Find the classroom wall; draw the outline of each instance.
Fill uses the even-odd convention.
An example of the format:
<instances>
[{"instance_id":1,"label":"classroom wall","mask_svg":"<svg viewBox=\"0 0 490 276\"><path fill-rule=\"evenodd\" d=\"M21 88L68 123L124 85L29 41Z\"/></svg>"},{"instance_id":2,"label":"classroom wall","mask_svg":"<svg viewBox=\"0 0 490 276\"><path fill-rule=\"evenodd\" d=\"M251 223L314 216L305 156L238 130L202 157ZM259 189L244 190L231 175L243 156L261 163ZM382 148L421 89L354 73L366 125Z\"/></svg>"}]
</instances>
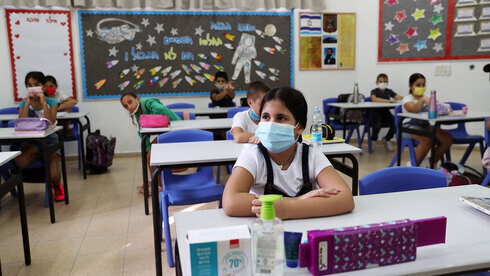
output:
<instances>
[{"instance_id":1,"label":"classroom wall","mask_svg":"<svg viewBox=\"0 0 490 276\"><path fill-rule=\"evenodd\" d=\"M318 71L299 71L297 66L298 62L297 55L295 61L295 87L304 93L309 105L309 113L311 117L315 105L321 106L324 98L335 97L340 93L351 93L354 83L358 82L362 93L369 96L369 91L375 87L375 79L378 73L384 72L389 75L390 87L401 95L406 95L408 91L408 76L415 72L423 73L427 78L428 90L436 89L438 93L438 99L444 101L454 101L465 102L471 111L478 111L489 110L490 97L489 76L482 71L483 67L489 60L411 62L377 63L378 37L378 20L379 0L325 0L329 12L353 12L357 13L356 40L356 70ZM132 125L127 113L121 106L118 100L82 100L82 95L80 59L79 52L78 27L76 19L76 13L72 13L73 36L78 93L80 110L89 111L92 129L101 129L103 134L117 137L116 153L123 153L140 152L140 143L136 127ZM5 19L0 20L0 87L0 108L14 105L10 60ZM209 97L171 97L161 99L166 104L181 102L188 102L193 103L198 107L207 107ZM451 66L451 75L442 77L434 75L435 65L447 64ZM469 132L476 134L483 134L483 123L472 123L469 128ZM76 154L76 143L67 143L67 153L71 155ZM297 39L294 48L295 53L299 53ZM470 71L470 65L474 65L475 69ZM295 38L298 31L295 23Z\"/></svg>"}]
</instances>

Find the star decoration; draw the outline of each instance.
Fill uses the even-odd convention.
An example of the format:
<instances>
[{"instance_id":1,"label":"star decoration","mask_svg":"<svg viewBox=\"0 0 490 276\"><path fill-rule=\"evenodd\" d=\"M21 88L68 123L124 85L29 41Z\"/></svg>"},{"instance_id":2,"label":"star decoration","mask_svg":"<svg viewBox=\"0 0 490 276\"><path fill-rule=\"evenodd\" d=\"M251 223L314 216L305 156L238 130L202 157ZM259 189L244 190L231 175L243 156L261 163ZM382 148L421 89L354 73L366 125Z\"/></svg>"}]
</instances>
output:
<instances>
[{"instance_id":1,"label":"star decoration","mask_svg":"<svg viewBox=\"0 0 490 276\"><path fill-rule=\"evenodd\" d=\"M146 28L149 24L149 19L147 18L143 18L141 24L145 26Z\"/></svg>"},{"instance_id":2,"label":"star decoration","mask_svg":"<svg viewBox=\"0 0 490 276\"><path fill-rule=\"evenodd\" d=\"M437 23L443 22L442 15L440 14L434 14L432 18L430 20L433 24L434 25L439 24Z\"/></svg>"},{"instance_id":3,"label":"star decoration","mask_svg":"<svg viewBox=\"0 0 490 276\"><path fill-rule=\"evenodd\" d=\"M415 28L409 27L407 31L405 33L409 39L410 38L413 36L417 36L418 35L417 28L416 26Z\"/></svg>"},{"instance_id":4,"label":"star decoration","mask_svg":"<svg viewBox=\"0 0 490 276\"><path fill-rule=\"evenodd\" d=\"M201 36L204 31L200 25L198 28L195 28L195 35L197 35Z\"/></svg>"},{"instance_id":5,"label":"star decoration","mask_svg":"<svg viewBox=\"0 0 490 276\"><path fill-rule=\"evenodd\" d=\"M427 48L427 44L426 42L428 41L424 40L418 40L416 44L414 44L414 46L417 50L417 52L422 51L420 50L425 49Z\"/></svg>"},{"instance_id":6,"label":"star decoration","mask_svg":"<svg viewBox=\"0 0 490 276\"><path fill-rule=\"evenodd\" d=\"M387 0L386 3L386 4L390 5L391 8L394 4L398 4L398 0Z\"/></svg>"},{"instance_id":7,"label":"star decoration","mask_svg":"<svg viewBox=\"0 0 490 276\"><path fill-rule=\"evenodd\" d=\"M385 31L392 31L392 29L394 26L392 22L390 20L389 22L384 24L385 26Z\"/></svg>"},{"instance_id":8,"label":"star decoration","mask_svg":"<svg viewBox=\"0 0 490 276\"><path fill-rule=\"evenodd\" d=\"M432 49L437 53L440 51L444 50L442 44L443 43L435 43L434 47Z\"/></svg>"},{"instance_id":9,"label":"star decoration","mask_svg":"<svg viewBox=\"0 0 490 276\"><path fill-rule=\"evenodd\" d=\"M109 49L109 56L113 56L116 57L118 52L119 52L119 49L118 51L114 45L113 47Z\"/></svg>"},{"instance_id":10,"label":"star decoration","mask_svg":"<svg viewBox=\"0 0 490 276\"><path fill-rule=\"evenodd\" d=\"M433 5L437 3L440 3L440 0L429 0L432 6Z\"/></svg>"},{"instance_id":11,"label":"star decoration","mask_svg":"<svg viewBox=\"0 0 490 276\"><path fill-rule=\"evenodd\" d=\"M421 9L423 10L417 8L416 11L410 16L414 17L415 21L419 20L421 18L425 18L424 12L425 14L425 9Z\"/></svg>"},{"instance_id":12,"label":"star decoration","mask_svg":"<svg viewBox=\"0 0 490 276\"><path fill-rule=\"evenodd\" d=\"M142 48L142 44L140 43L138 43L135 45L137 50L141 50Z\"/></svg>"},{"instance_id":13,"label":"star decoration","mask_svg":"<svg viewBox=\"0 0 490 276\"><path fill-rule=\"evenodd\" d=\"M139 69L140 68L136 65L134 65L130 67L133 72L137 72Z\"/></svg>"},{"instance_id":14,"label":"star decoration","mask_svg":"<svg viewBox=\"0 0 490 276\"><path fill-rule=\"evenodd\" d=\"M154 36L148 35L148 39L146 40L150 45L151 46L156 43L155 38Z\"/></svg>"},{"instance_id":15,"label":"star decoration","mask_svg":"<svg viewBox=\"0 0 490 276\"><path fill-rule=\"evenodd\" d=\"M171 33L171 34L175 36L178 35L178 29L176 28L172 28Z\"/></svg>"},{"instance_id":16,"label":"star decoration","mask_svg":"<svg viewBox=\"0 0 490 276\"><path fill-rule=\"evenodd\" d=\"M87 38L88 37L93 37L93 31L90 29L86 31Z\"/></svg>"},{"instance_id":17,"label":"star decoration","mask_svg":"<svg viewBox=\"0 0 490 276\"><path fill-rule=\"evenodd\" d=\"M399 40L398 35L390 34L390 36L387 40L390 44L390 46L392 46L397 43L399 43Z\"/></svg>"},{"instance_id":18,"label":"star decoration","mask_svg":"<svg viewBox=\"0 0 490 276\"><path fill-rule=\"evenodd\" d=\"M401 55L406 52L409 51L408 43L400 43L399 47L395 49L401 54L399 55Z\"/></svg>"},{"instance_id":19,"label":"star decoration","mask_svg":"<svg viewBox=\"0 0 490 276\"><path fill-rule=\"evenodd\" d=\"M437 40L438 37L442 35L439 28L438 28L434 30L430 30L430 35L428 36L429 38L435 40L433 41Z\"/></svg>"},{"instance_id":20,"label":"star decoration","mask_svg":"<svg viewBox=\"0 0 490 276\"><path fill-rule=\"evenodd\" d=\"M442 4L436 4L438 5L434 5L434 10L433 8L434 13L441 13L444 8L443 8Z\"/></svg>"},{"instance_id":21,"label":"star decoration","mask_svg":"<svg viewBox=\"0 0 490 276\"><path fill-rule=\"evenodd\" d=\"M159 33L164 31L163 26L163 24L161 24L157 23L155 28L153 28L157 31L158 35Z\"/></svg>"},{"instance_id":22,"label":"star decoration","mask_svg":"<svg viewBox=\"0 0 490 276\"><path fill-rule=\"evenodd\" d=\"M393 18L396 20L400 23L406 18L405 10L403 10L399 12L396 12L396 16Z\"/></svg>"}]
</instances>

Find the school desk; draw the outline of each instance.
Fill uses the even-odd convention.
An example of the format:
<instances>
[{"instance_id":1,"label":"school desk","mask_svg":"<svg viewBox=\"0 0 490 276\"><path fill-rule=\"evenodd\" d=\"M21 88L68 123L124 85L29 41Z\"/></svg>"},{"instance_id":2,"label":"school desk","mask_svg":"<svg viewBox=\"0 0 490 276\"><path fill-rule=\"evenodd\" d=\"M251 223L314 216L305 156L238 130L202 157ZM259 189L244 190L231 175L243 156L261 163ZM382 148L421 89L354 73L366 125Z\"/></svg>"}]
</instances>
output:
<instances>
[{"instance_id":1,"label":"school desk","mask_svg":"<svg viewBox=\"0 0 490 276\"><path fill-rule=\"evenodd\" d=\"M403 132L422 136L427 137L431 139L431 149L430 164L430 168L434 169L435 164L434 160L436 135L436 132L442 123L455 123L467 122L484 121L488 117L490 117L490 112L487 111L483 112L468 112L468 114L464 115L460 111L453 114L455 115L440 116L434 119L428 119L428 112L414 113L399 113L398 115L399 117L416 119L424 121L427 121L432 128L431 132L420 130L411 129L403 126L403 119L399 120L398 124L397 147L397 165L400 166L401 160L401 138Z\"/></svg>"},{"instance_id":2,"label":"school desk","mask_svg":"<svg viewBox=\"0 0 490 276\"><path fill-rule=\"evenodd\" d=\"M188 129L213 130L223 130L225 131L230 129L232 124L232 118L224 118L220 119L209 119L189 120L171 121L169 127L161 128L141 128L140 133L142 134L141 145L141 156L142 164L143 184L144 198L145 214L148 215L149 213L148 202L148 182L147 161L147 157L146 144L149 139L151 135L157 135L171 131L177 130Z\"/></svg>"},{"instance_id":3,"label":"school desk","mask_svg":"<svg viewBox=\"0 0 490 276\"><path fill-rule=\"evenodd\" d=\"M327 114L331 113L330 112L330 109L334 107L338 108L342 108L345 110L343 118L343 137L345 140L346 136L346 127L347 123L346 120L346 116L348 112L348 110L354 110L358 109L362 110L386 108L387 109L392 109L396 107L400 103L394 103L372 102L359 102L358 104L350 103L328 103L329 109L327 110Z\"/></svg>"},{"instance_id":4,"label":"school desk","mask_svg":"<svg viewBox=\"0 0 490 276\"><path fill-rule=\"evenodd\" d=\"M76 121L79 127L80 139L82 166L83 177L85 180L87 176L86 163L85 149L84 142L84 138L83 134L86 129L90 134L90 121L88 117L89 112L63 112L62 114L58 113L57 120L60 121L65 121L67 120L72 121ZM0 121L7 122L11 120L14 120L18 118L18 114L0 114ZM85 124L82 123L82 118L86 119L85 120Z\"/></svg>"},{"instance_id":5,"label":"school desk","mask_svg":"<svg viewBox=\"0 0 490 276\"><path fill-rule=\"evenodd\" d=\"M211 108L197 108L181 109L179 108L175 109L171 109L172 111L177 112L181 112L186 111L190 113L194 113L197 116L202 116L221 115L227 115L229 109L235 108L237 107L213 107Z\"/></svg>"},{"instance_id":6,"label":"school desk","mask_svg":"<svg viewBox=\"0 0 490 276\"><path fill-rule=\"evenodd\" d=\"M28 229L26 212L23 186L22 177L18 167L13 163L14 166L11 177L7 180L3 180L3 182L0 182L0 199L4 196L11 190L17 187L18 200L22 234L24 253L25 264L30 266L31 262L30 249L28 233ZM12 152L0 152L0 166L2 166L13 159L22 153L19 151L14 151ZM0 273L1 275L1 268Z\"/></svg>"},{"instance_id":7,"label":"school desk","mask_svg":"<svg viewBox=\"0 0 490 276\"><path fill-rule=\"evenodd\" d=\"M360 196L354 197L355 205L354 211L350 213L333 217L291 220L284 220L284 231L303 232L303 241L307 230L326 229L367 224L402 219L419 219L443 216L447 216L446 243L417 248L417 256L415 261L342 273L337 275L419 275L458 274L459 272L486 269L490 268L490 258L488 254L490 243L490 220L487 215L465 204L459 200L460 196L490 197L490 189L477 185L462 186ZM175 224L177 237L175 248L176 254L176 267L177 275L190 275L189 249L185 244L187 230L239 225L245 224L251 226L255 218L229 217L220 209L198 211L174 213ZM286 275L311 275L306 268L286 268ZM181 267L182 273L178 274Z\"/></svg>"},{"instance_id":8,"label":"school desk","mask_svg":"<svg viewBox=\"0 0 490 276\"><path fill-rule=\"evenodd\" d=\"M32 142L41 144L42 148L42 159L45 165L44 167L45 175L45 184L47 187L49 203L49 207L51 223L55 223L54 201L51 183L51 179L49 165L49 156L54 153L59 149L61 153L62 176L65 196L65 204L69 204L68 187L66 169L64 146L61 131L64 127L58 126L47 130L40 134L16 135L14 133L14 128L0 128L0 142L5 142L9 143L18 142ZM47 141L47 137L55 132L58 136L59 142L56 144L48 147Z\"/></svg>"},{"instance_id":9,"label":"school desk","mask_svg":"<svg viewBox=\"0 0 490 276\"><path fill-rule=\"evenodd\" d=\"M163 170L180 168L225 165L231 165L236 161L241 151L244 144L238 144L230 140L221 140L219 141L187 142L183 143L172 143L152 144L150 161L150 165L154 168L151 185L152 195L158 194L158 177ZM322 152L327 156L334 167L338 170L352 178L352 193L357 196L358 186L358 163L354 154L362 151L358 148L344 143L338 143L336 144L326 144L321 147ZM162 275L161 252L161 225L159 203L157 196L152 196L152 204L154 235L155 256L157 275ZM333 158L347 158L351 160L353 164L351 167L336 160Z\"/></svg>"}]
</instances>

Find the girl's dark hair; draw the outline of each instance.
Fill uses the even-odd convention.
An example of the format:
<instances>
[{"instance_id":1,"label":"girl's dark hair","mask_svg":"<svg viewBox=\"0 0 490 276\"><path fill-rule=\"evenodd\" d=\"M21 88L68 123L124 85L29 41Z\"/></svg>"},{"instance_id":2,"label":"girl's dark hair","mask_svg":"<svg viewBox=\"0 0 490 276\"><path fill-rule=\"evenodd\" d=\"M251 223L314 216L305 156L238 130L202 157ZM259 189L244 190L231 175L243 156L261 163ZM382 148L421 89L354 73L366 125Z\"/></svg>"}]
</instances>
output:
<instances>
[{"instance_id":1,"label":"girl's dark hair","mask_svg":"<svg viewBox=\"0 0 490 276\"><path fill-rule=\"evenodd\" d=\"M307 120L307 113L308 109L306 100L301 92L291 87L284 87L280 88L275 88L268 92L264 97L261 104L260 111L261 115L265 104L269 101L277 99L283 102L289 110L293 115L295 119L301 126L304 130L306 128ZM297 141L301 142L300 140Z\"/></svg>"},{"instance_id":2,"label":"girl's dark hair","mask_svg":"<svg viewBox=\"0 0 490 276\"><path fill-rule=\"evenodd\" d=\"M422 78L422 79L426 80L425 76L419 73L415 73L411 75L409 79L409 85L412 86L417 80ZM412 92L410 89L409 93L411 94Z\"/></svg>"},{"instance_id":3,"label":"girl's dark hair","mask_svg":"<svg viewBox=\"0 0 490 276\"><path fill-rule=\"evenodd\" d=\"M46 84L47 82L51 82L57 87L58 87L57 80L53 77L55 76L48 75L46 77L45 75Z\"/></svg>"},{"instance_id":4,"label":"girl's dark hair","mask_svg":"<svg viewBox=\"0 0 490 276\"><path fill-rule=\"evenodd\" d=\"M44 85L46 82L46 78L44 74L42 72L38 71L32 71L28 73L27 74L25 78L25 84L27 87L28 81L31 78L35 80L40 82L40 83Z\"/></svg>"},{"instance_id":5,"label":"girl's dark hair","mask_svg":"<svg viewBox=\"0 0 490 276\"><path fill-rule=\"evenodd\" d=\"M384 79L388 80L388 76L386 74L382 73L381 73L377 76L376 81L377 82L378 82L380 78L386 78Z\"/></svg>"},{"instance_id":6,"label":"girl's dark hair","mask_svg":"<svg viewBox=\"0 0 490 276\"><path fill-rule=\"evenodd\" d=\"M122 101L122 99L126 96L128 95L136 99L138 97L135 93L131 92L125 92L120 98L121 103Z\"/></svg>"}]
</instances>

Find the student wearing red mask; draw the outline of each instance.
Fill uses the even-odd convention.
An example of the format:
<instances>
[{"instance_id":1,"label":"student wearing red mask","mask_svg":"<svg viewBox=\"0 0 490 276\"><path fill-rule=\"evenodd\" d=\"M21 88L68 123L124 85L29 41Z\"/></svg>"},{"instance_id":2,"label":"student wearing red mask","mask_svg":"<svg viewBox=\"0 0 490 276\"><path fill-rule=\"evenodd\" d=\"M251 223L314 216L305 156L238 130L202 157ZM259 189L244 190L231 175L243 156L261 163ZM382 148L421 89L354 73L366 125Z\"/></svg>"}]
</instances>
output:
<instances>
[{"instance_id":1,"label":"student wearing red mask","mask_svg":"<svg viewBox=\"0 0 490 276\"><path fill-rule=\"evenodd\" d=\"M77 104L77 100L76 100L71 97L67 96L58 90L58 85L56 80L53 76L49 75L45 77L46 82L45 87L46 92L48 97L56 99L60 104L58 108L58 112L72 112L72 107ZM69 125L70 121L61 121L63 122L58 122L60 126L63 126L63 136L68 137L73 137L74 134Z\"/></svg>"}]
</instances>

